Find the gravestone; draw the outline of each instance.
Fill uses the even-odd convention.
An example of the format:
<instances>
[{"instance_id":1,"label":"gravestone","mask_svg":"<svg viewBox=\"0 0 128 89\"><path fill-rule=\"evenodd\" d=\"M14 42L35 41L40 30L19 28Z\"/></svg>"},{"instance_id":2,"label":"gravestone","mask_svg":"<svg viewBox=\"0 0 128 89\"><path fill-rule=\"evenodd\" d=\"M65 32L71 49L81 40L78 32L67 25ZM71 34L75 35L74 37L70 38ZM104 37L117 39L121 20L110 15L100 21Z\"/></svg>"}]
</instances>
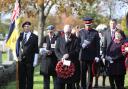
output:
<instances>
[{"instance_id":1,"label":"gravestone","mask_svg":"<svg viewBox=\"0 0 128 89\"><path fill-rule=\"evenodd\" d=\"M2 64L2 51L0 51L0 64Z\"/></svg>"},{"instance_id":2,"label":"gravestone","mask_svg":"<svg viewBox=\"0 0 128 89\"><path fill-rule=\"evenodd\" d=\"M2 42L4 42L0 40L0 65L2 62L2 54L3 48L2 50L3 46L2 48Z\"/></svg>"},{"instance_id":3,"label":"gravestone","mask_svg":"<svg viewBox=\"0 0 128 89\"><path fill-rule=\"evenodd\" d=\"M4 72L4 67L2 66L0 66L0 86L3 85L3 80L4 80L3 78L4 74L3 76Z\"/></svg>"},{"instance_id":4,"label":"gravestone","mask_svg":"<svg viewBox=\"0 0 128 89\"><path fill-rule=\"evenodd\" d=\"M8 61L13 61L13 55L11 49L8 49L7 52L8 57L7 58Z\"/></svg>"}]
</instances>

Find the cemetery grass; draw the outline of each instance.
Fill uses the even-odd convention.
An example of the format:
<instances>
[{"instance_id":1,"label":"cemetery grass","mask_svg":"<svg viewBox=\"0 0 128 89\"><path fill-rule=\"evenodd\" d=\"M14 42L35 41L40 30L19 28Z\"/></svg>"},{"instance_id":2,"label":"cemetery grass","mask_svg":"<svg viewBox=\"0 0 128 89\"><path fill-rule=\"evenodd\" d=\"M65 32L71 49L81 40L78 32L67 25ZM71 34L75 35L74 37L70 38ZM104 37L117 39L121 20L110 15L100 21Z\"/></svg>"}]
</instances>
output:
<instances>
[{"instance_id":1,"label":"cemetery grass","mask_svg":"<svg viewBox=\"0 0 128 89\"><path fill-rule=\"evenodd\" d=\"M2 62L8 61L7 60L7 54L8 53L4 52L2 54Z\"/></svg>"},{"instance_id":2,"label":"cemetery grass","mask_svg":"<svg viewBox=\"0 0 128 89\"><path fill-rule=\"evenodd\" d=\"M34 74L34 88L32 89L43 89L43 77L44 76L40 75L39 69L40 71L40 67L38 65L35 69ZM2 88L0 88L1 89L16 89L16 81L13 81L7 84L7 85ZM51 86L50 84L50 89L53 89L53 82L51 78L50 82Z\"/></svg>"},{"instance_id":3,"label":"cemetery grass","mask_svg":"<svg viewBox=\"0 0 128 89\"><path fill-rule=\"evenodd\" d=\"M40 66L38 66L35 68L34 75L34 88L32 89L43 89L43 79L42 75L40 75L39 69L40 71ZM11 81L13 82L9 82L6 86L1 86L0 89L16 89L16 81ZM125 77L125 85L126 89L128 89L128 70L127 73ZM2 54L2 58L3 60L2 59L3 62L7 61L7 55L4 51ZM53 82L51 78L50 83L50 89L53 89Z\"/></svg>"},{"instance_id":4,"label":"cemetery grass","mask_svg":"<svg viewBox=\"0 0 128 89\"><path fill-rule=\"evenodd\" d=\"M42 75L40 75L39 71L40 67L38 65L35 69L34 76L34 88L32 89L43 89L43 79ZM16 89L16 81L13 81L9 83L3 88L1 89ZM125 77L125 85L126 89L128 89L128 70L127 73ZM51 86L50 84L50 89L53 89L53 83L52 79L50 80Z\"/></svg>"}]
</instances>

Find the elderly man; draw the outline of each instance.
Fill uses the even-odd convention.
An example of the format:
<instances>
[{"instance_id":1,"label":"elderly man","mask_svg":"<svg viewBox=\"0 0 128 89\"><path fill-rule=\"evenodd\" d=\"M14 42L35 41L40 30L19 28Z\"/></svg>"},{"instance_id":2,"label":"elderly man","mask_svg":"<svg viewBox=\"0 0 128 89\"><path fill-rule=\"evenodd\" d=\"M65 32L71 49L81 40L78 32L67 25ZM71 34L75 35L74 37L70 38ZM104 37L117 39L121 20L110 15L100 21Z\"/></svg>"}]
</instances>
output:
<instances>
[{"instance_id":1,"label":"elderly man","mask_svg":"<svg viewBox=\"0 0 128 89\"><path fill-rule=\"evenodd\" d=\"M57 40L55 50L56 55L58 59L58 61L62 61L63 65L63 68L68 68L73 63L75 67L75 72L72 74L70 75L73 75L67 78L63 78L59 76L58 77L58 89L65 89L65 84L67 84L67 89L74 89L75 87L75 83L78 79L76 78L79 78L79 73L78 73L79 71L77 63L79 63L78 59L79 51L79 47L80 49L79 43L77 37L71 34L71 26L69 25L65 25L64 28L64 36L59 37ZM65 77L67 77L66 75Z\"/></svg>"},{"instance_id":2,"label":"elderly man","mask_svg":"<svg viewBox=\"0 0 128 89\"><path fill-rule=\"evenodd\" d=\"M37 64L38 56L38 50L39 52L38 45L38 37L34 34L32 33L30 29L31 23L29 21L25 21L27 22L23 23L22 27L24 31L24 32L21 33L17 41L16 50L16 54L19 60L18 62L19 66L18 65L19 71L19 89L33 89L33 80L34 68Z\"/></svg>"},{"instance_id":3,"label":"elderly man","mask_svg":"<svg viewBox=\"0 0 128 89\"><path fill-rule=\"evenodd\" d=\"M44 85L44 89L50 89L50 76L52 76L54 85L54 89L57 89L57 83L56 74L55 67L57 62L57 58L54 51L55 47L56 40L57 38L54 33L55 29L55 26L51 25L50 24L47 28L48 33L47 34L43 39L43 43L42 48L43 49L41 53L43 54L42 59L41 69L40 67L41 71L40 70L41 75L43 75L44 81L43 80Z\"/></svg>"}]
</instances>

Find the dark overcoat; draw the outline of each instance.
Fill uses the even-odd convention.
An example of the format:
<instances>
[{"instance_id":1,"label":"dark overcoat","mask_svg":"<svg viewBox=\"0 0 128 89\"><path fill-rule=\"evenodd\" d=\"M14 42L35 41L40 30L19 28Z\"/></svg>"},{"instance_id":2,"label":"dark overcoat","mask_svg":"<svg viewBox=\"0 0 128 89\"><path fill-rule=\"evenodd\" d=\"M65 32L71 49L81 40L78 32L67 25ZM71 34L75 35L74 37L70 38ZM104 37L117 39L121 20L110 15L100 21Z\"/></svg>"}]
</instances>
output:
<instances>
[{"instance_id":1,"label":"dark overcoat","mask_svg":"<svg viewBox=\"0 0 128 89\"><path fill-rule=\"evenodd\" d=\"M105 39L104 40L103 53L105 58L108 62L108 74L111 75L122 75L126 73L126 70L124 62L125 58L126 57L122 54L121 50L121 46L124 42L125 38L125 36L123 32L122 35L124 39L122 39L121 43L116 43L112 40L111 33L110 29L108 29L105 33L104 35ZM110 63L108 57L109 55L112 59L113 63Z\"/></svg>"},{"instance_id":2,"label":"dark overcoat","mask_svg":"<svg viewBox=\"0 0 128 89\"><path fill-rule=\"evenodd\" d=\"M64 82L72 82L79 81L80 73L79 60L78 61L79 53L80 46L79 43L81 42L79 42L77 37L73 35L70 36L70 41L66 42L65 40L65 36L59 37L57 40L55 50L56 55L58 59L58 61L62 59L60 58L62 58L64 54L69 54L69 56L68 60L72 60L70 61L75 64L75 71L74 75L70 78L66 79L65 80L60 78L60 80L62 80Z\"/></svg>"},{"instance_id":3,"label":"dark overcoat","mask_svg":"<svg viewBox=\"0 0 128 89\"><path fill-rule=\"evenodd\" d=\"M56 36L53 36L50 40L49 36L45 36L43 39L43 44L44 44L46 45L42 47L44 48L45 46L46 49L52 52L53 53L49 55L45 54L47 55L43 55L41 63L40 67L41 65L40 70L40 74L48 75L46 74L51 75L56 75L55 69L57 61L57 58L54 51L56 40Z\"/></svg>"}]
</instances>

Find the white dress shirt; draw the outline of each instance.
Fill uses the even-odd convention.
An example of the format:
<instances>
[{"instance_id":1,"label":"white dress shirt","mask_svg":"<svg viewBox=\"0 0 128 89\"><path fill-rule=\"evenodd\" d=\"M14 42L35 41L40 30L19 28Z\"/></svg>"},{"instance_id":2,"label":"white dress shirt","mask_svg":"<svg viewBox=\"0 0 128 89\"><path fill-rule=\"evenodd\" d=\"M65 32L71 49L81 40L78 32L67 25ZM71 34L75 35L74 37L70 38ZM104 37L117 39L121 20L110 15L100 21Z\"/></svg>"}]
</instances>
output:
<instances>
[{"instance_id":1,"label":"white dress shirt","mask_svg":"<svg viewBox=\"0 0 128 89\"><path fill-rule=\"evenodd\" d=\"M31 34L31 32L26 33L24 32L24 35L23 38L25 38L25 35L26 35L26 43L28 40ZM26 35L27 34L27 35Z\"/></svg>"}]
</instances>

